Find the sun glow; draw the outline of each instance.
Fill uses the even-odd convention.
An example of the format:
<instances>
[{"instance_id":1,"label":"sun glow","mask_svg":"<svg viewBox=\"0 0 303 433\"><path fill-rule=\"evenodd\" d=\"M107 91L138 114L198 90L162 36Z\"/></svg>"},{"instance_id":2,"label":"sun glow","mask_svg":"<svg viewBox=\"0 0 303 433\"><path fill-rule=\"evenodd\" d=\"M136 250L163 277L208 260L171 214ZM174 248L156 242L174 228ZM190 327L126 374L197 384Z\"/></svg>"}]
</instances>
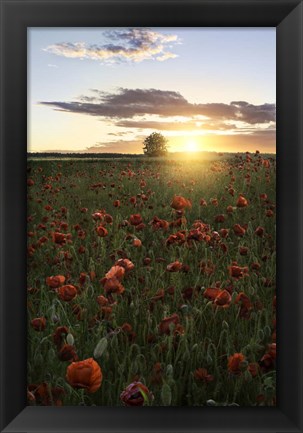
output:
<instances>
[{"instance_id":1,"label":"sun glow","mask_svg":"<svg viewBox=\"0 0 303 433\"><path fill-rule=\"evenodd\" d=\"M192 139L188 141L187 140L186 147L186 151L191 152L195 152L199 149L198 148L197 142Z\"/></svg>"}]
</instances>

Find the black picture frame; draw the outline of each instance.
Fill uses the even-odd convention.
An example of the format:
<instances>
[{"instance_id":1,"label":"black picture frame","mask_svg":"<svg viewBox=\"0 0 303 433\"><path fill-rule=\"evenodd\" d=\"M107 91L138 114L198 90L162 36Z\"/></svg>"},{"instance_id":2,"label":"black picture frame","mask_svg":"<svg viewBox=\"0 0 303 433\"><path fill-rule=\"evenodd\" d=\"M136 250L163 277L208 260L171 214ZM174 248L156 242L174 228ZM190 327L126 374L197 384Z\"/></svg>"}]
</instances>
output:
<instances>
[{"instance_id":1,"label":"black picture frame","mask_svg":"<svg viewBox=\"0 0 303 433\"><path fill-rule=\"evenodd\" d=\"M297 433L303 431L302 426L302 318L303 314L302 297L302 202L302 167L302 121L303 117L302 102L303 7L302 0L153 0L113 0L109 1L95 0L0 0L1 4L1 201L1 284L0 288L1 326L1 392L1 431L6 433L23 432L133 432L242 432L270 432ZM233 407L124 408L96 407L26 407L26 162L27 126L27 27L84 27L120 26L165 27L245 27L274 26L277 32L277 230L278 368L278 407L237 408Z\"/></svg>"}]
</instances>

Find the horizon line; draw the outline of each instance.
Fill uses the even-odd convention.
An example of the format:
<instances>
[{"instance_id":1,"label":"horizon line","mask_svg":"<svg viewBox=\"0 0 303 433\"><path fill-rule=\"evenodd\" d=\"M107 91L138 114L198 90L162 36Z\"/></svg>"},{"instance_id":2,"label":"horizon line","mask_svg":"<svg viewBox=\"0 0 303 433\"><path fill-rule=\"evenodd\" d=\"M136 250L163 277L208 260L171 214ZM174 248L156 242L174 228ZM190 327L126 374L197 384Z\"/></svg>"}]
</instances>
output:
<instances>
[{"instance_id":1,"label":"horizon line","mask_svg":"<svg viewBox=\"0 0 303 433\"><path fill-rule=\"evenodd\" d=\"M145 156L149 156L143 153L134 153L112 152L100 152L78 151L53 151L47 150L49 151L27 151L27 154L35 154L39 153L43 154L70 154L79 155L83 154L102 155L110 155L108 154L117 155L122 155ZM242 151L207 151L183 151L167 152L167 154L194 154L209 153L224 154L247 153L256 153L257 150L253 152L244 150ZM264 153L276 155L276 152L263 152L259 151L260 154ZM165 156L164 154L160 156Z\"/></svg>"}]
</instances>

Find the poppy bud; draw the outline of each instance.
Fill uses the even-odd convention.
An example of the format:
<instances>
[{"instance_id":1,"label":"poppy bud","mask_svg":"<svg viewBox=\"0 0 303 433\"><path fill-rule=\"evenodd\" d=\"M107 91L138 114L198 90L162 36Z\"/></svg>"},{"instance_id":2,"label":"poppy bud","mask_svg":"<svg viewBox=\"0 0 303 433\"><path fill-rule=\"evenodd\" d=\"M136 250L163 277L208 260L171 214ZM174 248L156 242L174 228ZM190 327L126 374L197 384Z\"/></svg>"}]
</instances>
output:
<instances>
[{"instance_id":1,"label":"poppy bud","mask_svg":"<svg viewBox=\"0 0 303 433\"><path fill-rule=\"evenodd\" d=\"M94 350L94 358L100 358L107 348L108 344L108 341L106 337L103 337L98 343Z\"/></svg>"},{"instance_id":2,"label":"poppy bud","mask_svg":"<svg viewBox=\"0 0 303 433\"><path fill-rule=\"evenodd\" d=\"M206 403L207 405L208 406L217 406L217 404L214 400L210 399L209 400L208 399Z\"/></svg>"},{"instance_id":3,"label":"poppy bud","mask_svg":"<svg viewBox=\"0 0 303 433\"><path fill-rule=\"evenodd\" d=\"M163 403L164 406L170 406L171 404L172 398L172 394L170 386L166 383L163 384L161 391L161 399Z\"/></svg>"},{"instance_id":4,"label":"poppy bud","mask_svg":"<svg viewBox=\"0 0 303 433\"><path fill-rule=\"evenodd\" d=\"M134 238L132 244L133 246L139 248L137 247L141 247L142 243L140 239L136 238Z\"/></svg>"}]
</instances>

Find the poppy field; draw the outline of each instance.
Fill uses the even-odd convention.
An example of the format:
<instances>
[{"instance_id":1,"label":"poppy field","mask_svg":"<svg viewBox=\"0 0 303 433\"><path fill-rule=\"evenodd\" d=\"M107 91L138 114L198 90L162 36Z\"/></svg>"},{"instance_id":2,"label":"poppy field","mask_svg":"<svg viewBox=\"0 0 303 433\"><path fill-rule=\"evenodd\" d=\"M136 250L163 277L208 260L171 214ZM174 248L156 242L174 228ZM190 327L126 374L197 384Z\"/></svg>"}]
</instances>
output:
<instances>
[{"instance_id":1,"label":"poppy field","mask_svg":"<svg viewBox=\"0 0 303 433\"><path fill-rule=\"evenodd\" d=\"M27 365L28 386L27 393L29 405L143 406L276 406L276 218L276 161L273 155L264 155L257 153L224 154L212 161L193 157L187 160L152 158L27 160L27 236L28 242L27 273L28 344Z\"/></svg>"}]
</instances>

